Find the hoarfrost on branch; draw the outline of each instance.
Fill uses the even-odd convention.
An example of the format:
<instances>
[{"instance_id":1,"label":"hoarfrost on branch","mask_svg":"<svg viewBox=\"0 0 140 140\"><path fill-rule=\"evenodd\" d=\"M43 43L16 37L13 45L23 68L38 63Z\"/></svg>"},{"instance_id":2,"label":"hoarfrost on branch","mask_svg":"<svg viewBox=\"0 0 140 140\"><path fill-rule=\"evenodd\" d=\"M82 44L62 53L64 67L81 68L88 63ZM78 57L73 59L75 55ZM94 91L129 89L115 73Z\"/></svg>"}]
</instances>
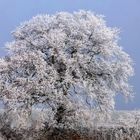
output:
<instances>
[{"instance_id":1,"label":"hoarfrost on branch","mask_svg":"<svg viewBox=\"0 0 140 140\"><path fill-rule=\"evenodd\" d=\"M15 40L7 44L9 55L0 59L0 96L5 106L7 118L19 120L19 124L18 128L30 125L27 120L30 118L33 107L40 104L48 111L41 127L50 127L51 125L62 126L73 126L71 125L78 122L82 125L87 124L87 120L91 120L93 116L96 116L93 111L108 113L114 109L115 103L114 98L116 94L120 93L127 97L132 96L132 89L128 82L129 77L133 75L132 61L128 54L124 52L122 48L118 44L118 29L107 27L103 17L95 14L89 11L81 11L72 13L62 12L52 15L39 15L28 21L22 24L12 33Z\"/></svg>"}]
</instances>

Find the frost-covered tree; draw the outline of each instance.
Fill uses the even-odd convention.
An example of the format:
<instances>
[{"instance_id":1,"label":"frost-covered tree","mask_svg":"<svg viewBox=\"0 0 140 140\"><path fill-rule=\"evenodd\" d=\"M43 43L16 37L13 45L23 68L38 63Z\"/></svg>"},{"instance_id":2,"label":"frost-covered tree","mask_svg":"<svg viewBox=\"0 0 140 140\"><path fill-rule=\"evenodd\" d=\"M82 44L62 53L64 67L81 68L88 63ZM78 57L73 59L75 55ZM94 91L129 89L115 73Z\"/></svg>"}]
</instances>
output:
<instances>
[{"instance_id":1,"label":"frost-covered tree","mask_svg":"<svg viewBox=\"0 0 140 140\"><path fill-rule=\"evenodd\" d=\"M107 27L105 22L101 16L93 14L92 12L86 11L80 11L72 13L62 12L52 15L40 15L22 24L12 33L14 40L7 44L9 55L0 59L0 95L1 99L5 105L6 114L10 120L12 117L20 122L19 128L28 125L33 125L27 122L31 115L32 109L39 105L47 111L43 125L47 127L52 125L61 126L70 124L69 126L76 122L83 123L81 120L85 120L85 123L91 115L93 111L108 112L114 109L115 102L114 101L115 95L120 93L127 97L131 96L132 90L128 82L129 77L133 75L132 61L128 54L124 52L118 44L118 29ZM90 106L91 111L86 115ZM10 125L14 128L14 123Z\"/></svg>"}]
</instances>

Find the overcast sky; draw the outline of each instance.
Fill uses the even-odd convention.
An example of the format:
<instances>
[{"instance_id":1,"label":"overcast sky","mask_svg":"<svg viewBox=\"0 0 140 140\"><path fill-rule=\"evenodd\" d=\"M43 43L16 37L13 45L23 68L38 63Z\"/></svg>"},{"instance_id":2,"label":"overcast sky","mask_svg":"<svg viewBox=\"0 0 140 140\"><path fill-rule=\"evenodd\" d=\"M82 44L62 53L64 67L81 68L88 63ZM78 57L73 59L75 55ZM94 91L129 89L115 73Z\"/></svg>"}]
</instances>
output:
<instances>
[{"instance_id":1,"label":"overcast sky","mask_svg":"<svg viewBox=\"0 0 140 140\"><path fill-rule=\"evenodd\" d=\"M95 12L99 14L105 15L105 18L107 22L107 25L113 27L117 27L121 29L121 33L120 35L121 39L119 43L124 49L127 53L129 53L132 58L134 62L135 71L135 75L130 81L131 83L134 87L135 97L133 102L125 104L124 99L125 98L119 97L116 98L117 103L116 104L116 109L139 109L140 107L140 0L37 0L0 0L0 55L1 57L5 55L6 51L4 49L4 45L7 41L11 41L12 39L10 32L16 28L22 22L29 19L38 14L53 14L59 11L70 11L68 12L78 11L79 9L90 10Z\"/></svg>"}]
</instances>

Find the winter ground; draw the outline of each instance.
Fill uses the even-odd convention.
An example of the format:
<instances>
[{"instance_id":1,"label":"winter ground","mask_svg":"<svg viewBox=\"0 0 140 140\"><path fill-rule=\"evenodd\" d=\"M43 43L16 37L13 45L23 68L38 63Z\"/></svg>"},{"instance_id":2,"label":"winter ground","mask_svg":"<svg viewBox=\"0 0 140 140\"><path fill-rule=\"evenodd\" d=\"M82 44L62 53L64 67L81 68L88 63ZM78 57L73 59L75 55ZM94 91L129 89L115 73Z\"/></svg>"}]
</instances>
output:
<instances>
[{"instance_id":1,"label":"winter ground","mask_svg":"<svg viewBox=\"0 0 140 140\"><path fill-rule=\"evenodd\" d=\"M82 137L77 134L77 133L72 131L72 132L65 130L63 130L62 134L59 135L65 138L63 139L63 138L59 140L96 140L140 140L140 111L138 110L132 111L122 110L120 111L115 111L112 113L111 118L110 120L103 123L99 122L98 121L97 126L90 134L85 136L85 135L86 131L88 133L89 130L85 128L85 133L81 135L83 136ZM40 109L35 109L37 110L33 110L32 117L33 121L37 120L37 119L41 113L42 113ZM55 140L59 139L58 135L54 137L49 138L45 138L48 136L44 135L45 136L39 139L40 140ZM0 140L19 140L17 136L16 136L17 138L8 139L2 136L1 136ZM26 138L26 140L34 140L34 138L33 138L29 137L31 138ZM1 108L0 111L1 114L5 111ZM11 134L13 138L13 136L11 133L10 136Z\"/></svg>"}]
</instances>

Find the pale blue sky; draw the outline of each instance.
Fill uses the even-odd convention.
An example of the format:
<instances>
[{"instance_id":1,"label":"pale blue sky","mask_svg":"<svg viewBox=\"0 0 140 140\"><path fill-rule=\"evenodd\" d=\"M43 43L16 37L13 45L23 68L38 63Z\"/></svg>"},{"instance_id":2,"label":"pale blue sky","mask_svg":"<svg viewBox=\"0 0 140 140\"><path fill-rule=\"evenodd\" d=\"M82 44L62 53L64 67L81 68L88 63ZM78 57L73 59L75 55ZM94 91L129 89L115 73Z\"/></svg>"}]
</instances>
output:
<instances>
[{"instance_id":1,"label":"pale blue sky","mask_svg":"<svg viewBox=\"0 0 140 140\"><path fill-rule=\"evenodd\" d=\"M130 81L134 87L135 97L133 102L125 104L123 98L117 97L117 101L116 106L117 109L139 109L140 107L140 84L139 86L140 80L140 26L140 0L37 0L39 1L31 0L0 0L0 56L4 56L5 55L4 46L5 42L10 41L12 38L10 34L11 31L13 30L22 22L29 19L38 14L43 14L47 13L49 14L53 14L59 11L66 11L71 12L76 11L80 9L89 10L96 12L97 14L101 14L105 15L107 21L107 25L109 26L121 28L121 32L120 36L121 38L120 42L119 42L122 47L123 45L124 50L130 54L134 61L135 65L135 75Z\"/></svg>"}]
</instances>

